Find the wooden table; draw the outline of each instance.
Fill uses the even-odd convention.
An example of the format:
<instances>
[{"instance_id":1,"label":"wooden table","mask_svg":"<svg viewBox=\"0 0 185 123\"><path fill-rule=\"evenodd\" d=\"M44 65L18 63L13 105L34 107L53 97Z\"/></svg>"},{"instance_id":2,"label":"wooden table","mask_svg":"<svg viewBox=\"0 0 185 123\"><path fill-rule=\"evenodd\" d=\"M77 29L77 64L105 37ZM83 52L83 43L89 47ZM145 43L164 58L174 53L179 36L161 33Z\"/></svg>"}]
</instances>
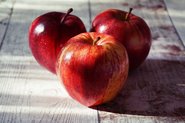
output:
<instances>
[{"instance_id":1,"label":"wooden table","mask_svg":"<svg viewBox=\"0 0 185 123\"><path fill-rule=\"evenodd\" d=\"M125 0L0 0L0 123L185 123L185 0L130 0L129 2ZM61 11L65 12L70 7L74 7L74 14L80 17L84 22L89 31L91 23L96 14L108 8L114 8L126 10L130 7L134 8L133 13L144 18L150 27L152 34L152 47L147 59L137 70L130 74L126 85L116 99L109 103L93 108L88 108L71 99L59 83L57 77L40 66L35 60L31 54L28 44L28 29L30 24L37 16L50 11Z\"/></svg>"}]
</instances>

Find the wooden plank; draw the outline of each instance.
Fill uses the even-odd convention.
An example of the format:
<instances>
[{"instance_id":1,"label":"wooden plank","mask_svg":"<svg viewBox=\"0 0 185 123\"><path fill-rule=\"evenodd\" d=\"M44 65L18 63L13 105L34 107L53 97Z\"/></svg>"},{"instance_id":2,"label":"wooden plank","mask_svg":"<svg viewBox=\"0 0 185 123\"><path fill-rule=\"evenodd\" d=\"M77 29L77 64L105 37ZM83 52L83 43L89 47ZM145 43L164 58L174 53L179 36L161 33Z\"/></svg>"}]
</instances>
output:
<instances>
[{"instance_id":1,"label":"wooden plank","mask_svg":"<svg viewBox=\"0 0 185 123\"><path fill-rule=\"evenodd\" d=\"M98 106L99 112L100 122L105 123L103 122L110 123L131 122L136 123L140 122L153 123L158 122L167 123L184 123L185 121L185 70L184 72L185 66L185 53L183 44L179 38L176 32L175 28L171 22L163 0L154 0L156 1L148 0L143 1L137 0L127 1L121 0L117 0L113 2L110 0L106 1L106 2L102 0L98 1L91 0L91 11L92 19L100 12L106 9L111 8L115 8L125 10L129 8L129 7L133 7L134 9L133 13L143 18L148 24L151 30L152 34L152 47L148 57L146 61L135 71L129 75L126 85L121 92L113 101L103 105Z\"/></svg>"},{"instance_id":2,"label":"wooden plank","mask_svg":"<svg viewBox=\"0 0 185 123\"><path fill-rule=\"evenodd\" d=\"M37 16L46 12L55 10L58 11L63 11L67 8L72 7L76 10L75 12L78 16L82 14L85 19L84 21L88 20L88 16L87 2L83 1L72 2L62 1L43 1L40 3L36 1L28 2L30 1L24 1L24 2L20 0L15 3L13 12L9 27L2 47L0 53L0 121L4 123L9 123L13 122L18 123L98 123L97 111L93 109L88 108L80 104L69 97L65 90L61 86L57 77L38 65L29 50L28 43L28 29L30 24L33 20ZM81 8L77 8L80 4ZM43 10L39 10L40 6ZM46 5L49 5L48 9ZM36 5L36 8L33 6Z\"/></svg>"},{"instance_id":3,"label":"wooden plank","mask_svg":"<svg viewBox=\"0 0 185 123\"><path fill-rule=\"evenodd\" d=\"M149 116L135 115L123 114L113 113L102 111L101 112L101 116L100 123L184 123L184 120L176 117L168 117L156 116L158 117L154 116Z\"/></svg>"},{"instance_id":4,"label":"wooden plank","mask_svg":"<svg viewBox=\"0 0 185 123\"><path fill-rule=\"evenodd\" d=\"M88 31L89 27L89 17L88 4L88 0L75 0L75 3L74 0L57 0L53 1L45 0L33 1L17 0L17 5L16 3L17 8L21 10L22 9L33 10L40 11L39 14L36 14L33 19L41 14L51 11L53 11L66 12L69 8L73 8L73 12L70 14L73 14L81 18L85 25Z\"/></svg>"},{"instance_id":5,"label":"wooden plank","mask_svg":"<svg viewBox=\"0 0 185 123\"><path fill-rule=\"evenodd\" d=\"M183 0L178 1L168 0L164 0L166 4L168 12L171 18L173 23L175 26L178 33L180 37L183 42L183 43L185 47L185 22L184 24L185 18L185 1Z\"/></svg>"},{"instance_id":6,"label":"wooden plank","mask_svg":"<svg viewBox=\"0 0 185 123\"><path fill-rule=\"evenodd\" d=\"M30 54L28 47L28 32L29 26L34 19L38 16L47 12L52 11L60 11L64 12L68 10L68 8L72 8L71 7L74 9L74 12L72 13L81 18L88 30L89 20L89 14L88 9L87 2L81 2L79 1L75 3L71 1L72 2L66 1L64 0L64 1L48 2L46 1L42 3L35 1L26 3L21 1L16 3L14 7L14 13L10 24L10 28L7 33L7 35L5 38L6 42L4 42L6 47L9 47L9 48L3 48L2 47L1 53L4 54L21 55L26 54ZM10 50L8 49L11 47L12 49ZM78 7L81 6L81 8ZM48 6L49 4L49 8ZM35 6L35 10L34 8ZM39 9L40 7L40 11ZM24 16L24 20L23 18Z\"/></svg>"},{"instance_id":7,"label":"wooden plank","mask_svg":"<svg viewBox=\"0 0 185 123\"><path fill-rule=\"evenodd\" d=\"M8 27L9 22L12 12L13 2L11 1L5 0L7 1L0 1L0 50L3 43L3 41L5 37Z\"/></svg>"},{"instance_id":8,"label":"wooden plank","mask_svg":"<svg viewBox=\"0 0 185 123\"><path fill-rule=\"evenodd\" d=\"M96 123L97 119L97 111L88 108L81 105L70 98L61 86L55 76L39 67L38 65L32 57L20 56L1 56L0 61L1 65L0 68L0 88L1 92L0 93L0 118L1 122L5 122L7 123L11 122L22 123L20 122L27 123L33 123L31 122L40 123L59 123L63 122L68 123L85 123L89 122L92 123Z\"/></svg>"},{"instance_id":9,"label":"wooden plank","mask_svg":"<svg viewBox=\"0 0 185 123\"><path fill-rule=\"evenodd\" d=\"M97 119L97 111L86 107L78 103L69 97L68 95L57 79L56 76L48 72L40 67L31 56L1 56L0 59L0 101L0 121L4 123L16 122L17 123L59 123L63 122L64 123L96 123Z\"/></svg>"},{"instance_id":10,"label":"wooden plank","mask_svg":"<svg viewBox=\"0 0 185 123\"><path fill-rule=\"evenodd\" d=\"M41 122L46 123L65 122L78 122L83 123L104 122L108 123L133 122L135 123L140 122L155 122L184 123L185 91L184 89L185 85L184 78L185 74L184 67L185 62L184 53L184 48L175 31L161 0L153 1L144 1L135 0L127 2L116 0L114 2L107 0L106 3L102 0L98 1L91 1L90 5L92 18L99 12L109 7L127 10L130 5L135 8L134 13L139 15L145 19L150 26L153 36L153 40L152 49L146 62L142 66L129 76L126 86L116 99L109 103L98 107L99 111L99 119L97 116L97 111L92 109L87 108L79 104L70 98L61 86L60 86L56 77L39 66L32 57L29 50L27 42L27 33L29 25L36 16L51 10L63 10L71 6L75 7L77 11L76 14L83 17L81 18L85 21L87 28L89 25L89 15L87 3L82 0L77 0L75 3L71 0L67 1L45 1L41 0L40 3L36 1L29 1L19 0L15 5L15 9L0 54L0 121L5 122L20 122L33 123Z\"/></svg>"},{"instance_id":11,"label":"wooden plank","mask_svg":"<svg viewBox=\"0 0 185 123\"><path fill-rule=\"evenodd\" d=\"M130 122L139 122L136 120L145 120L145 122L161 122L175 123L184 122L185 120L185 81L184 82L185 70L184 72L185 57L182 61L177 60L173 61L165 60L159 60L149 59L138 69L133 73L129 75L127 82L125 86L121 92L113 101L106 104L98 107L100 111L100 116L103 122L111 118L112 113L119 113L113 115L114 117L113 119L116 123L120 120L126 120ZM133 119L129 119L128 115L134 115ZM104 114L106 116L104 119Z\"/></svg>"},{"instance_id":12,"label":"wooden plank","mask_svg":"<svg viewBox=\"0 0 185 123\"><path fill-rule=\"evenodd\" d=\"M129 7L130 7L134 8L133 13L141 17L146 21L150 28L152 33L152 49L149 55L149 57L164 58L168 58L178 54L179 55L183 54L182 50L184 50L183 44L179 38L175 30L175 28L171 22L165 7L163 0L159 0L155 1L146 0L145 2L141 2L140 0L125 1L121 0L117 0L113 2L110 0L105 1L101 0L97 2L98 1L91 1L92 9L92 20L99 13L109 8L113 8L120 9L126 11L128 11Z\"/></svg>"}]
</instances>

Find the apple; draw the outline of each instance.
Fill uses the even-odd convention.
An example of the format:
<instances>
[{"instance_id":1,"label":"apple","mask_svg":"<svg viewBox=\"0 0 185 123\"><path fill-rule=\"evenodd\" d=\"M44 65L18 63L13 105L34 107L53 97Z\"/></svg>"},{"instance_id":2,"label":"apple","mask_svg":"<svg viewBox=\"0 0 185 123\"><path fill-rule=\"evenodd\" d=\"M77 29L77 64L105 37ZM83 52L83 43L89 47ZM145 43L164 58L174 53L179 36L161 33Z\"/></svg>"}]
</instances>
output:
<instances>
[{"instance_id":1,"label":"apple","mask_svg":"<svg viewBox=\"0 0 185 123\"><path fill-rule=\"evenodd\" d=\"M96 16L92 23L92 26L91 31L93 32L97 32L111 35L116 38L117 41L124 45L127 51L129 59L129 65L130 63L129 70L131 70L131 71L135 69L143 63L143 62L146 58L149 52L151 45L151 33L149 28L145 21L141 18L133 14L131 14L132 9L131 7L129 12L126 12L121 10L113 9L109 9L102 12Z\"/></svg>"},{"instance_id":2,"label":"apple","mask_svg":"<svg viewBox=\"0 0 185 123\"><path fill-rule=\"evenodd\" d=\"M70 39L63 48L59 54L56 66L57 74L62 84L66 89L70 96L84 105L89 107L101 104L111 100L115 97L123 86L126 80L128 73L129 65L127 53L123 45L118 42L115 38L109 35L94 32L89 33L82 33Z\"/></svg>"},{"instance_id":3,"label":"apple","mask_svg":"<svg viewBox=\"0 0 185 123\"><path fill-rule=\"evenodd\" d=\"M53 73L56 73L55 67L56 59L60 50L67 41L68 40L72 37L78 34L86 31L85 27L81 19L74 15L69 14L74 10L70 8L67 13L57 12L50 12L42 15L38 17L31 23L29 31L29 45L32 53L35 58L39 64L43 66L47 69Z\"/></svg>"}]
</instances>

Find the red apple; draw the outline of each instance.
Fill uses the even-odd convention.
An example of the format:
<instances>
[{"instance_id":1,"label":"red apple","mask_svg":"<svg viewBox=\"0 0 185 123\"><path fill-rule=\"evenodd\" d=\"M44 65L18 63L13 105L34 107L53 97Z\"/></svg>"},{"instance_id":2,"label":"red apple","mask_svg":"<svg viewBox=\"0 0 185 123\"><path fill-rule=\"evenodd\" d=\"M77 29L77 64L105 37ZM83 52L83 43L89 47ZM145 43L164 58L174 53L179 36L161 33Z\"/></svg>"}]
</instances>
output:
<instances>
[{"instance_id":1,"label":"red apple","mask_svg":"<svg viewBox=\"0 0 185 123\"><path fill-rule=\"evenodd\" d=\"M87 106L93 106L101 104L105 102L109 101L114 98L123 86L126 80L128 73L128 58L127 53L123 45L119 43L111 36L104 34L97 33L91 32L93 33L82 33L70 39L64 47L59 55L56 68L57 68L57 74L61 81L64 86L71 97L83 104Z\"/></svg>"},{"instance_id":2,"label":"red apple","mask_svg":"<svg viewBox=\"0 0 185 123\"><path fill-rule=\"evenodd\" d=\"M36 18L32 23L29 30L29 45L33 55L39 64L43 66L53 73L56 73L55 67L56 59L60 50L67 41L68 40L72 37L78 34L86 31L85 27L82 21L78 17L74 15L70 15L71 11L72 13L72 9L73 8L69 9L67 13L55 12L50 12L42 15Z\"/></svg>"},{"instance_id":3,"label":"red apple","mask_svg":"<svg viewBox=\"0 0 185 123\"><path fill-rule=\"evenodd\" d=\"M120 10L114 9L110 9L103 12L97 15L93 21L91 31L108 34L114 36L116 39L118 41L124 45L127 51L129 58L130 70L132 70L138 67L146 58L149 52L151 45L151 34L150 30L148 26L143 19L133 14L131 14L132 8L131 8L128 14L127 12Z\"/></svg>"}]
</instances>

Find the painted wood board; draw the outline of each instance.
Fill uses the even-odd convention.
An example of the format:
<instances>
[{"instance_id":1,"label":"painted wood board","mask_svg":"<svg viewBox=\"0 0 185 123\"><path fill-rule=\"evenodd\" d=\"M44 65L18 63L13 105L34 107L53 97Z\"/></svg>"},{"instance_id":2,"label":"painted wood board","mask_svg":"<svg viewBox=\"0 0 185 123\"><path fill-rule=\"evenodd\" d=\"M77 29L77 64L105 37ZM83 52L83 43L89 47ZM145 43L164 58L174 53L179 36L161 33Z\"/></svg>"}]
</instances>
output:
<instances>
[{"instance_id":1,"label":"painted wood board","mask_svg":"<svg viewBox=\"0 0 185 123\"><path fill-rule=\"evenodd\" d=\"M185 73L184 69L185 59L183 42L180 39L171 20L165 7L165 4L163 0L158 0L154 1L150 0L144 0L146 1L138 0L126 1L120 0L105 2L101 0L97 2L92 0L91 3L92 19L98 13L109 8L113 8L125 10L130 7L134 7L133 13L141 17L146 21L150 28L152 33L152 47L148 57L146 61L135 71L129 75L126 85L122 91L115 100L104 105L98 106L100 119L100 122L112 123L129 122L152 122L173 123L177 122L178 123L185 122L185 80ZM132 118L126 116L130 114Z\"/></svg>"},{"instance_id":2,"label":"painted wood board","mask_svg":"<svg viewBox=\"0 0 185 123\"><path fill-rule=\"evenodd\" d=\"M10 1L6 0L7 1L0 1L0 50L2 45L2 44L5 37L5 35L7 31L8 27L12 12L13 2L14 1Z\"/></svg>"},{"instance_id":3,"label":"painted wood board","mask_svg":"<svg viewBox=\"0 0 185 123\"><path fill-rule=\"evenodd\" d=\"M183 42L183 43L185 47L185 22L184 24L185 20L185 1L183 0L178 1L170 0L164 0L166 4L167 10L174 25L178 34Z\"/></svg>"},{"instance_id":4,"label":"painted wood board","mask_svg":"<svg viewBox=\"0 0 185 123\"><path fill-rule=\"evenodd\" d=\"M65 1L47 2L41 2L33 1L32 4L20 1L21 2L17 1L14 6L13 14L12 17L9 28L7 32L7 36L5 38L5 48L2 48L1 51L2 54L17 55L30 55L30 53L28 45L28 33L29 27L32 21L38 16L47 12L54 11L59 11L64 12L68 10L68 9L72 7L74 10L74 14L80 17L85 24L88 29L89 21L89 14L88 9L87 2L75 2L77 3ZM8 49L11 47L11 50ZM49 3L49 7L47 7L48 5ZM78 7L81 6L81 8Z\"/></svg>"},{"instance_id":5,"label":"painted wood board","mask_svg":"<svg viewBox=\"0 0 185 123\"><path fill-rule=\"evenodd\" d=\"M73 123L97 123L97 111L86 107L82 105L70 98L64 89L60 84L56 76L42 69L35 61L32 57L28 56L1 56L0 59L0 91L0 121L4 123L9 123L13 122L18 123Z\"/></svg>"},{"instance_id":6,"label":"painted wood board","mask_svg":"<svg viewBox=\"0 0 185 123\"><path fill-rule=\"evenodd\" d=\"M101 0L97 2L92 0L91 3L92 7L91 8L92 17L90 18L94 19L97 14L109 8L113 8L120 9L126 11L128 11L131 6L134 10L133 9L133 14L135 14L141 17L146 21L150 28L152 33L152 49L149 55L149 57L153 57L151 58L158 57L162 58L164 57L168 58L172 56L172 54L176 55L179 54L179 55L183 54L184 47L182 42L179 38L175 31L175 28L171 22L167 11L166 10L164 3L165 4L163 0L159 0L153 1L147 0L143 1L139 0L126 1L122 0L117 0L113 2L109 0L109 2ZM171 56L168 55L170 54Z\"/></svg>"},{"instance_id":7,"label":"painted wood board","mask_svg":"<svg viewBox=\"0 0 185 123\"><path fill-rule=\"evenodd\" d=\"M63 11L69 8L69 7L78 8L77 6L83 6L79 9L76 9L76 13L83 14L85 18L84 22L88 23L88 12L86 2L80 2L73 3L65 1L59 1L47 3L40 3L36 1L29 2L25 1L16 1L13 8L13 12L7 32L6 36L4 40L3 45L0 51L0 121L4 123L9 123L13 122L18 123L88 123L98 123L97 110L91 109L84 106L75 101L69 97L64 88L60 85L59 81L55 75L50 73L39 65L33 57L30 52L28 44L28 32L29 26L34 19L41 14L50 11ZM49 7L47 8L48 3Z\"/></svg>"},{"instance_id":8,"label":"painted wood board","mask_svg":"<svg viewBox=\"0 0 185 123\"><path fill-rule=\"evenodd\" d=\"M17 0L13 8L13 12L8 30L4 39L3 45L0 51L0 121L7 123L7 122L26 123L53 123L57 122L68 123L92 123L120 123L125 122L132 123L137 123L141 122L152 123L158 122L165 123L185 123L185 77L184 79L185 73L184 69L185 65L184 47L182 41L177 34L174 26L170 19L163 0L158 0L154 1L150 0L133 0L129 1L123 0L115 0L113 3L112 0L95 0L97 1L89 0L76 0L75 2L72 0L56 0L52 1L46 0L34 1ZM41 14L52 10L59 11L64 11L71 7L75 9L74 13L84 21L88 31L90 28L90 23L97 13L108 8L116 8L126 10L130 7L134 8L133 13L138 15L144 18L151 28L153 39L152 49L146 61L134 72L130 74L126 85L117 98L111 102L91 109L81 105L69 97L65 90L60 85L56 76L48 72L43 68L38 65L32 56L29 50L27 39L29 26L33 19ZM0 34L3 32L1 27Z\"/></svg>"}]
</instances>

